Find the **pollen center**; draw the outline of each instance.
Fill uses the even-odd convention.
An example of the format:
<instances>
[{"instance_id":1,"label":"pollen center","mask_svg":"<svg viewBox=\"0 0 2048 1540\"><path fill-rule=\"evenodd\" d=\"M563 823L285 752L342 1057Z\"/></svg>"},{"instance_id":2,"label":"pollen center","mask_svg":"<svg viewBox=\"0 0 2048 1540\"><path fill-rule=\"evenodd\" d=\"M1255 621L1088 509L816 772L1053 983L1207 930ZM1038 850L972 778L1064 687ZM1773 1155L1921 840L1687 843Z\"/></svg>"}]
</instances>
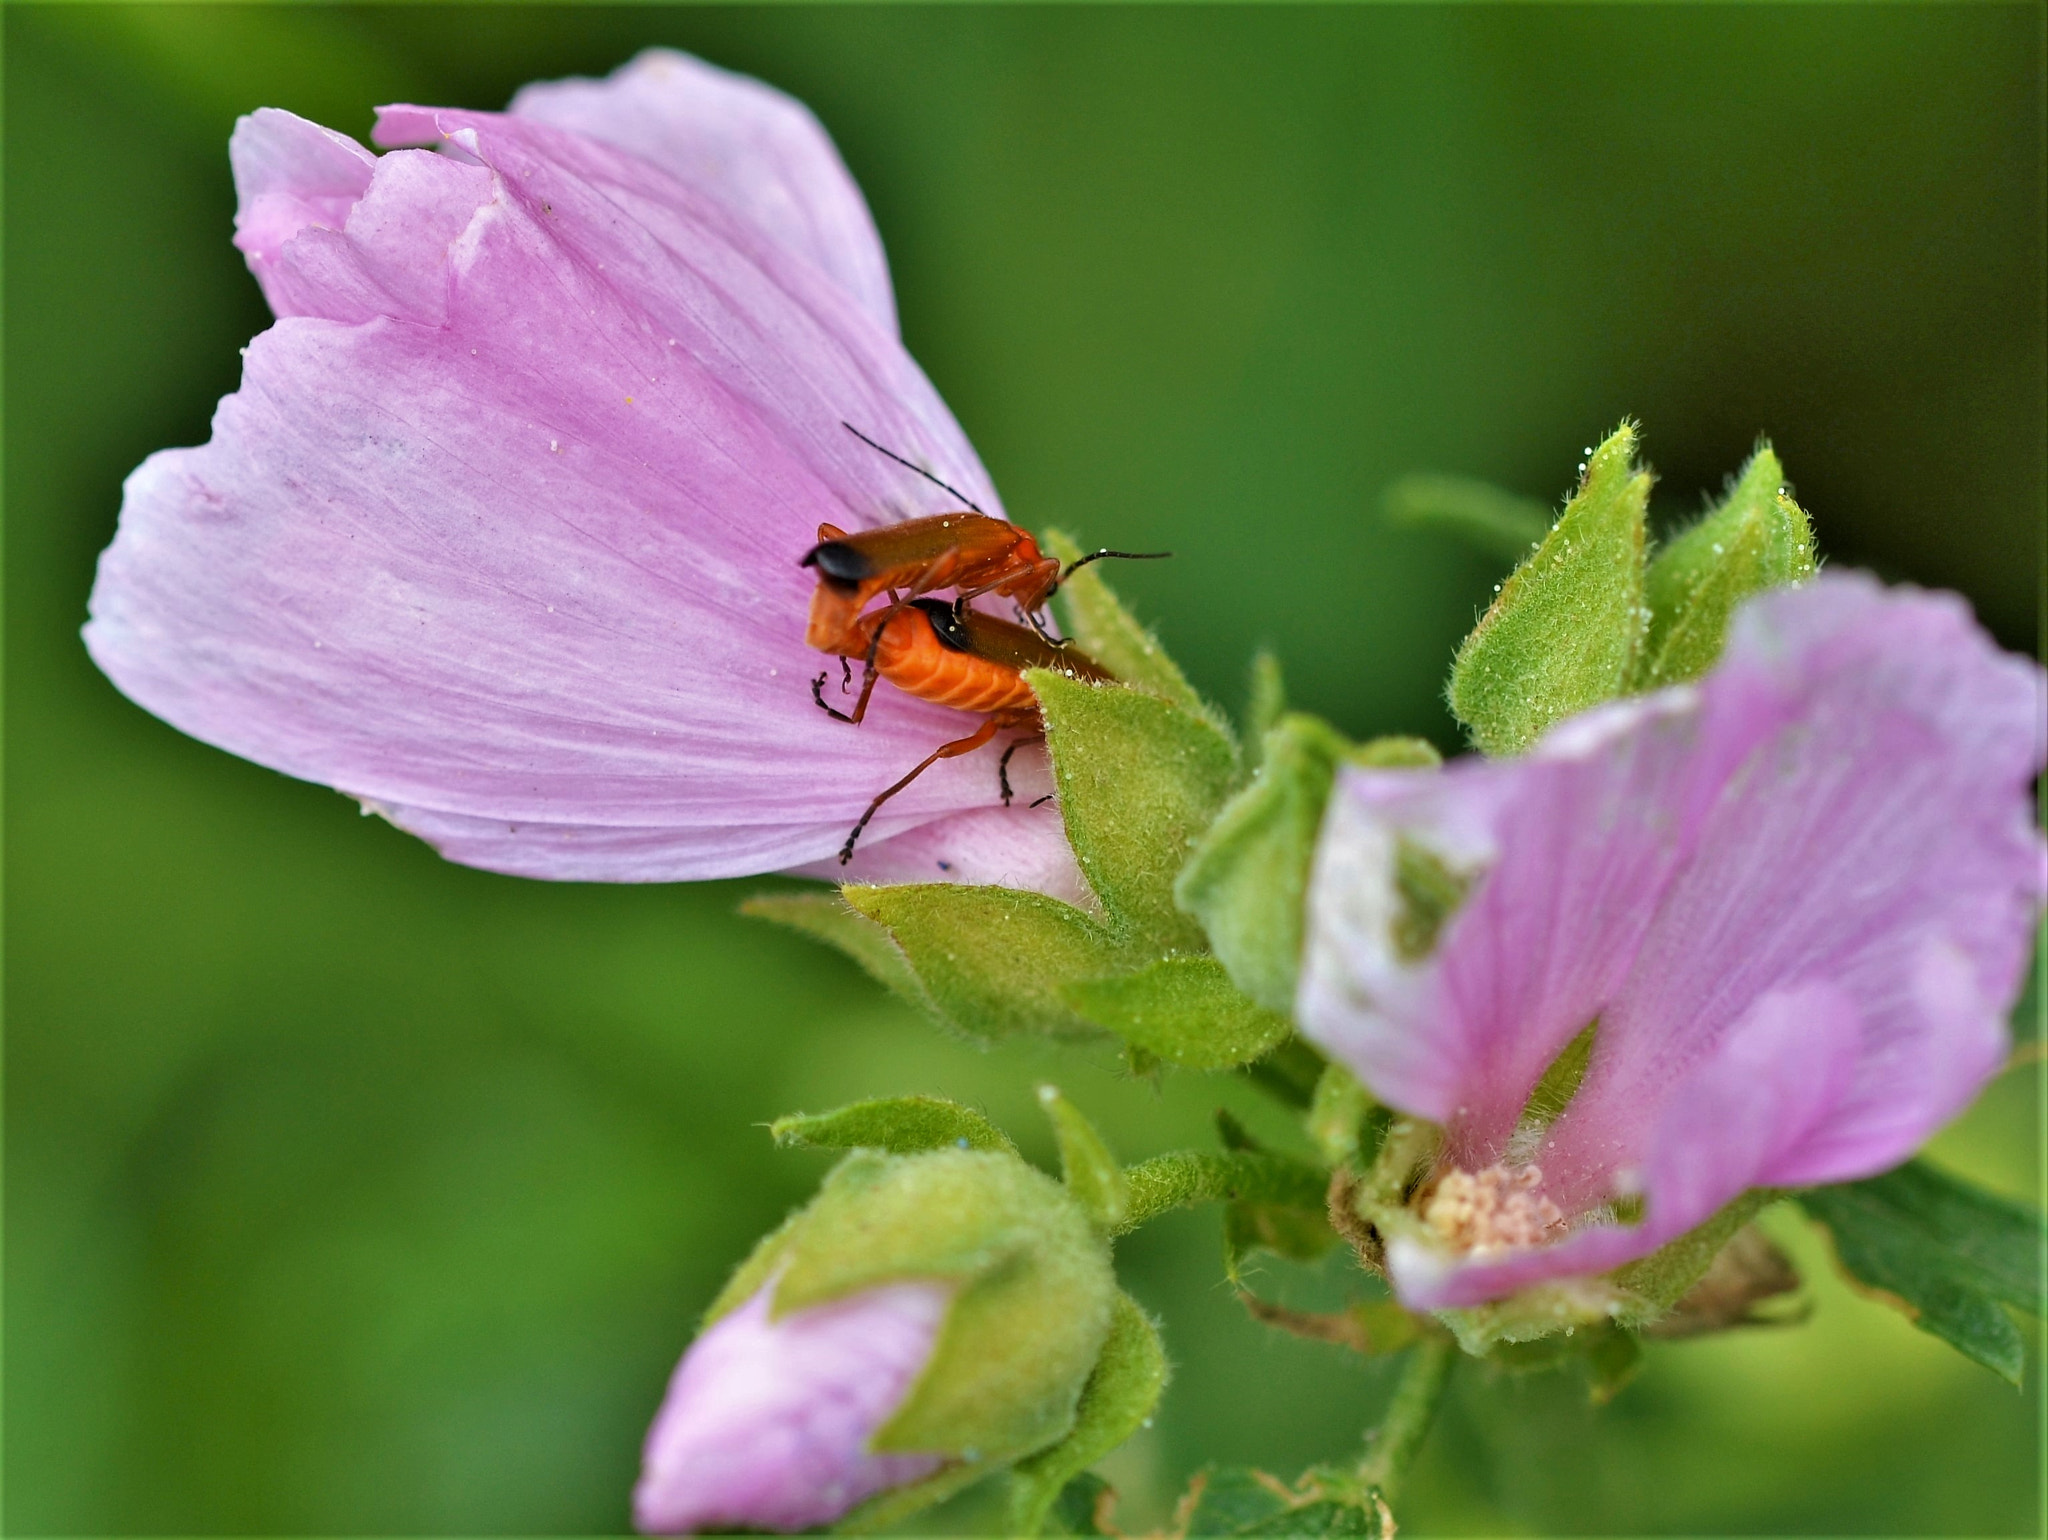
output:
<instances>
[{"instance_id":1,"label":"pollen center","mask_svg":"<svg viewBox=\"0 0 2048 1540\"><path fill-rule=\"evenodd\" d=\"M1542 1170L1531 1164L1512 1168L1496 1164L1474 1173L1455 1167L1440 1177L1422 1212L1423 1220L1453 1247L1476 1255L1535 1245L1554 1237L1563 1225L1563 1212L1541 1192Z\"/></svg>"}]
</instances>

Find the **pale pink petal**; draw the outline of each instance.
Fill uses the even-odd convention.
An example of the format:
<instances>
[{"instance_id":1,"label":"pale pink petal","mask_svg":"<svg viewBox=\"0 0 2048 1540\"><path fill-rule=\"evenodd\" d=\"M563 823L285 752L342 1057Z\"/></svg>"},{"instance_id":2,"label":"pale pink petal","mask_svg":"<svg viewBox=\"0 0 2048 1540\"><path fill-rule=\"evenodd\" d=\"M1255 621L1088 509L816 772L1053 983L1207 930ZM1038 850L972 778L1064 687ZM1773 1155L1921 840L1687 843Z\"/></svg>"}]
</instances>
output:
<instances>
[{"instance_id":1,"label":"pale pink petal","mask_svg":"<svg viewBox=\"0 0 2048 1540\"><path fill-rule=\"evenodd\" d=\"M508 113L564 128L642 156L699 191L718 199L780 246L830 275L882 326L893 331L897 322L884 251L865 202L824 128L806 106L761 82L672 50L652 47L602 80L579 78L528 84L513 98Z\"/></svg>"},{"instance_id":2,"label":"pale pink petal","mask_svg":"<svg viewBox=\"0 0 2048 1540\"><path fill-rule=\"evenodd\" d=\"M289 313L271 292L270 265L284 244L308 225L340 231L350 210L369 186L376 157L350 138L278 109L264 108L237 121L228 149L238 197L234 243L242 251L275 311Z\"/></svg>"},{"instance_id":3,"label":"pale pink petal","mask_svg":"<svg viewBox=\"0 0 2048 1540\"><path fill-rule=\"evenodd\" d=\"M1408 1278L1430 1294L1455 1274L1460 1301L1638 1256L1754 1185L1844 1180L1890 1167L1961 1109L1996 1068L2048 872L2027 792L2044 759L2042 674L2030 663L1998 653L1955 599L1834 575L1753 601L1739 616L1723 663L1696 688L1614 706L1561 725L1524 760L1456 765L1440 776L1350 772L1336 797L1318 858L1300 1008L1304 1028L1397 1106L1447 1125L1446 1160L1473 1170L1506 1158L1518 1114L1544 1067L1577 1030L1598 1020L1593 1060L1579 1092L1532 1153L1547 1196L1575 1216L1634 1191L1647 1203L1642 1226L1600 1226L1508 1262L1407 1261ZM1427 959L1403 964L1391 946L1394 851L1405 836L1475 874L1475 886ZM1852 1023L1855 1051L1823 1101L1794 1106L1815 1040L1836 1043ZM1708 1118L1687 1111L1754 1098Z\"/></svg>"},{"instance_id":4,"label":"pale pink petal","mask_svg":"<svg viewBox=\"0 0 2048 1540\"><path fill-rule=\"evenodd\" d=\"M874 793L976 721L881 688L861 728L830 721L811 701L810 679L834 663L802 645L810 577L796 565L823 519L854 529L951 506L944 494L855 440L842 420L931 463L993 512L999 508L967 440L902 347L814 268L765 244L718 206L636 156L545 126L491 115L394 109L383 137L447 133L462 155L387 154L339 231L308 225L275 252L270 281L297 310L249 346L242 389L222 402L207 446L156 454L129 478L119 535L103 557L86 642L123 692L186 731L292 775L333 785L496 869L620 880L713 877L829 859ZM1001 744L935 767L875 820L875 843L939 817L993 806Z\"/></svg>"},{"instance_id":5,"label":"pale pink petal","mask_svg":"<svg viewBox=\"0 0 2048 1540\"><path fill-rule=\"evenodd\" d=\"M1799 1172L1805 1181L1844 1180L1896 1165L1968 1102L2004 1057L2005 1014L2017 992L2044 886L2041 846L2026 792L2042 761L2040 673L2029 663L1996 652L1954 597L1883 588L1845 574L1747 606L1703 695L1702 738L1755 744L1723 783L1684 873L1666 894L1623 987L1604 1008L1600 1049L1586 1083L1542 1156L1548 1170L1594 1172L1760 994L1796 980L1831 980L1854 999L1865 1033L1854 1087L1809 1147Z\"/></svg>"},{"instance_id":6,"label":"pale pink petal","mask_svg":"<svg viewBox=\"0 0 2048 1540\"><path fill-rule=\"evenodd\" d=\"M1551 1061L1618 990L1664 889L1691 846L1697 722L1689 692L1621 703L1572 721L1523 761L1460 761L1441 771L1348 771L1330 807L1312 880L1299 1016L1312 1037L1367 1074L1377 1092L1396 1106L1452 1127L1459 1162L1476 1168L1497 1160L1531 1091ZM1397 846L1405 839L1479 880L1426 959L1403 961L1394 945Z\"/></svg>"},{"instance_id":7,"label":"pale pink petal","mask_svg":"<svg viewBox=\"0 0 2048 1540\"><path fill-rule=\"evenodd\" d=\"M634 1505L636 1527L652 1534L740 1528L789 1532L830 1523L872 1494L927 1477L944 1463L938 1454L874 1454L870 1442L901 1405L929 1360L950 1301L950 1290L936 1283L906 1282L884 1286L772 1319L772 1283L703 1332L678 1365L646 1441Z\"/></svg>"}]
</instances>

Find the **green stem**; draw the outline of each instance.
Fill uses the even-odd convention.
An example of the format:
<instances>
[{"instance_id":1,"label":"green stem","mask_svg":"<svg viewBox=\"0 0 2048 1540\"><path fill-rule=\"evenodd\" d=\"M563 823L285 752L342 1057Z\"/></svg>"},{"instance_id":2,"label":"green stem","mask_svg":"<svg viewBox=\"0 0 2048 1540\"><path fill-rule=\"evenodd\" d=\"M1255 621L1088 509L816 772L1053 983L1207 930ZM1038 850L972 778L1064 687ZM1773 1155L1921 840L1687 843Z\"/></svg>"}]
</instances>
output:
<instances>
[{"instance_id":1,"label":"green stem","mask_svg":"<svg viewBox=\"0 0 2048 1540\"><path fill-rule=\"evenodd\" d=\"M1265 1151L1233 1151L1217 1153L1183 1151L1148 1159L1126 1169L1128 1203L1124 1219L1112 1233L1121 1235L1170 1210L1205 1201L1247 1201L1322 1211L1328 1175L1308 1163Z\"/></svg>"},{"instance_id":2,"label":"green stem","mask_svg":"<svg viewBox=\"0 0 2048 1540\"><path fill-rule=\"evenodd\" d=\"M1451 1338L1432 1333L1416 1344L1382 1422L1368 1434L1368 1451L1357 1472L1362 1485L1378 1489L1383 1498L1391 1499L1423 1441L1446 1388L1458 1351Z\"/></svg>"}]
</instances>

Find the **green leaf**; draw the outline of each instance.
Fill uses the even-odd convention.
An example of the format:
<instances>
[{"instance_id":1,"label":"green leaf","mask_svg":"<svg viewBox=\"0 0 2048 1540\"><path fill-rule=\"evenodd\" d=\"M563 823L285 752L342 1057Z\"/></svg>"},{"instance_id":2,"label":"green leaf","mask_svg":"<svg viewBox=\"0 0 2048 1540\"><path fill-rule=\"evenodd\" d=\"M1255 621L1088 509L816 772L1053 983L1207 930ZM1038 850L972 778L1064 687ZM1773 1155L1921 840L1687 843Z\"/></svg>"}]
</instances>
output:
<instances>
[{"instance_id":1,"label":"green leaf","mask_svg":"<svg viewBox=\"0 0 2048 1540\"><path fill-rule=\"evenodd\" d=\"M1283 715L1262 737L1259 765L1250 782L1230 800L1198 841L1174 888L1180 907L1200 919L1211 946L1239 988L1269 1010L1291 1015L1303 941L1303 904L1318 833L1339 765L1347 762L1378 767L1428 767L1440 762L1434 750L1419 738L1383 738L1355 748L1326 723L1304 713Z\"/></svg>"},{"instance_id":2,"label":"green leaf","mask_svg":"<svg viewBox=\"0 0 2048 1540\"><path fill-rule=\"evenodd\" d=\"M1643 639L1645 521L1651 477L1634 466L1635 430L1626 423L1592 453L1575 495L1536 551L1506 580L1497 599L1458 651L1448 688L1451 707L1482 752L1502 757L1523 752L1554 722L1625 692Z\"/></svg>"},{"instance_id":3,"label":"green leaf","mask_svg":"<svg viewBox=\"0 0 2048 1540\"><path fill-rule=\"evenodd\" d=\"M1110 1333L1080 1401L1073 1428L1062 1441L1013 1467L1007 1535L1035 1536L1071 1481L1127 1440L1150 1419L1170 1372L1156 1327L1129 1295L1118 1294ZM1085 1488L1087 1506L1080 1514L1064 1515L1066 1532L1094 1532L1094 1500L1102 1485ZM1074 1519L1086 1521L1088 1530L1078 1530Z\"/></svg>"},{"instance_id":4,"label":"green leaf","mask_svg":"<svg viewBox=\"0 0 2048 1540\"><path fill-rule=\"evenodd\" d=\"M1128 1191L1123 1171L1098 1131L1053 1085L1040 1085L1036 1094L1053 1127L1062 1160L1063 1178L1069 1193L1098 1227L1114 1232L1124 1221L1128 1207Z\"/></svg>"},{"instance_id":5,"label":"green leaf","mask_svg":"<svg viewBox=\"0 0 2048 1540\"><path fill-rule=\"evenodd\" d=\"M1057 602L1076 643L1120 680L1173 703L1227 734L1227 726L1221 715L1198 695L1151 631L1131 616L1110 588L1098 563L1075 572L1061 587ZM1043 547L1066 565L1084 554L1069 536L1055 528L1044 533Z\"/></svg>"},{"instance_id":6,"label":"green leaf","mask_svg":"<svg viewBox=\"0 0 2048 1540\"><path fill-rule=\"evenodd\" d=\"M1457 476L1414 473L1391 484L1382 495L1383 510L1389 521L1401 525L1442 528L1478 550L1512 564L1525 558L1542 540L1551 523L1550 512L1543 504L1508 492L1488 482Z\"/></svg>"},{"instance_id":7,"label":"green leaf","mask_svg":"<svg viewBox=\"0 0 2048 1540\"><path fill-rule=\"evenodd\" d=\"M888 989L929 1013L936 1010L931 999L886 929L849 906L838 893L760 893L740 903L740 913L776 923L837 947Z\"/></svg>"},{"instance_id":8,"label":"green leaf","mask_svg":"<svg viewBox=\"0 0 2048 1540\"><path fill-rule=\"evenodd\" d=\"M971 1037L988 1040L1023 1034L1094 1036L1099 1030L1070 1010L1061 991L1065 979L1108 974L1129 966L1129 957L1106 929L1079 910L1042 894L987 886L918 884L889 886L849 886L841 891L847 904L886 929L907 960L938 1018Z\"/></svg>"},{"instance_id":9,"label":"green leaf","mask_svg":"<svg viewBox=\"0 0 2048 1540\"><path fill-rule=\"evenodd\" d=\"M1647 637L1633 683L1636 689L1651 689L1696 678L1707 671L1719 657L1732 613L1743 600L1766 589L1804 580L1815 571L1814 541L1807 516L1785 491L1782 466L1768 445L1759 447L1724 500L1701 521L1666 544L1648 566L1645 593L1650 615Z\"/></svg>"},{"instance_id":10,"label":"green leaf","mask_svg":"<svg viewBox=\"0 0 2048 1540\"><path fill-rule=\"evenodd\" d=\"M1252 1002L1238 991L1214 957L1185 955L1163 958L1137 973L1113 978L1075 981L1066 987L1066 997L1085 1018L1167 1063L1191 1070L1227 1069L1258 1059L1292 1034L1290 1020Z\"/></svg>"},{"instance_id":11,"label":"green leaf","mask_svg":"<svg viewBox=\"0 0 2048 1540\"><path fill-rule=\"evenodd\" d=\"M1306 1537L1383 1535L1384 1507L1368 1507L1349 1491L1333 1492L1330 1486L1344 1487L1344 1483L1319 1483L1314 1472L1294 1487L1275 1476L1249 1467L1208 1467L1196 1475L1188 1490L1195 1498L1185 1533L1195 1536L1277 1536Z\"/></svg>"},{"instance_id":12,"label":"green leaf","mask_svg":"<svg viewBox=\"0 0 2048 1540\"><path fill-rule=\"evenodd\" d=\"M1173 885L1195 839L1208 827L1228 795L1237 772L1237 753L1230 739L1201 717L1141 690L1088 684L1049 670L1032 669L1026 675L1042 707L1065 826L1082 871L1120 935L1152 952L1205 949L1200 927L1173 904ZM1098 967L1085 972L1100 975L1113 970ZM1084 970L1069 970L1066 977L1085 976Z\"/></svg>"},{"instance_id":13,"label":"green leaf","mask_svg":"<svg viewBox=\"0 0 2048 1540\"><path fill-rule=\"evenodd\" d=\"M1801 1192L1797 1200L1830 1234L1840 1266L1853 1282L1904 1312L1916 1325L2018 1385L2023 1367L2023 1343L2001 1304L2038 1314L2042 1312L2041 1215L1915 1160L1873 1179Z\"/></svg>"},{"instance_id":14,"label":"green leaf","mask_svg":"<svg viewBox=\"0 0 2048 1540\"><path fill-rule=\"evenodd\" d=\"M784 1148L879 1149L898 1154L945 1147L1016 1152L1013 1142L980 1112L944 1099L926 1095L863 1101L821 1114L790 1114L768 1125L776 1144Z\"/></svg>"},{"instance_id":15,"label":"green leaf","mask_svg":"<svg viewBox=\"0 0 2048 1540\"><path fill-rule=\"evenodd\" d=\"M1315 842L1337 768L1350 746L1340 733L1313 716L1288 713L1262 737L1258 769L1200 837L1174 888L1179 907L1198 918L1214 951L1240 990L1271 1011L1291 1013L1303 942L1303 903Z\"/></svg>"}]
</instances>

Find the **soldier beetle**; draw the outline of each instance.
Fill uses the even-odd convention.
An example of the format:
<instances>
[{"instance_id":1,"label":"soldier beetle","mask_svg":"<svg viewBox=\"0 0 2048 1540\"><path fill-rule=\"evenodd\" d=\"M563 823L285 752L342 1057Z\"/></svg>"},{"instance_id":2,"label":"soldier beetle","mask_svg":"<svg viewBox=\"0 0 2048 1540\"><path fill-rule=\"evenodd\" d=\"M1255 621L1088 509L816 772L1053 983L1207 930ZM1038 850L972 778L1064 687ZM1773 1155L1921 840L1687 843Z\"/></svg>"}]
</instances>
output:
<instances>
[{"instance_id":1,"label":"soldier beetle","mask_svg":"<svg viewBox=\"0 0 2048 1540\"><path fill-rule=\"evenodd\" d=\"M1074 560L1063 569L1056 558L1045 555L1029 531L984 513L969 499L931 473L876 443L850 424L841 425L882 454L931 481L966 505L965 510L921 517L851 534L829 522L818 526L818 543L801 559L801 566L817 568L820 581L813 595L806 643L829 652L873 599L886 593L895 603L946 588L956 589L955 609L964 614L969 600L990 594L1013 599L1026 623L1048 643L1061 645L1044 627L1043 607L1077 568L1102 558L1161 559L1171 553L1134 553L1103 549Z\"/></svg>"},{"instance_id":2,"label":"soldier beetle","mask_svg":"<svg viewBox=\"0 0 2048 1540\"><path fill-rule=\"evenodd\" d=\"M851 688L850 658L865 660L862 687L851 714L838 711L823 698L827 671L812 681L814 701L835 720L859 725L879 677L919 699L984 715L979 730L942 746L871 801L838 854L841 865L849 863L860 835L882 805L937 762L974 752L1005 730L1023 731L998 761L998 782L1004 806L1013 799L1006 769L1018 747L1043 736L1043 715L1022 671L1039 666L1095 682L1114 678L1105 668L1048 631L1040 614L1060 585L1080 567L1101 558L1156 559L1171 553L1094 552L1064 566L1044 553L1028 532L983 512L955 488L844 423L861 441L960 499L967 509L915 518L851 535L829 522L818 526L818 542L800 562L819 571L806 631L806 644L842 659L842 688ZM969 608L970 600L992 594L1014 600L1025 625L1015 625ZM948 600L927 597L941 588L955 590ZM866 606L883 595L889 602L871 611Z\"/></svg>"}]
</instances>

